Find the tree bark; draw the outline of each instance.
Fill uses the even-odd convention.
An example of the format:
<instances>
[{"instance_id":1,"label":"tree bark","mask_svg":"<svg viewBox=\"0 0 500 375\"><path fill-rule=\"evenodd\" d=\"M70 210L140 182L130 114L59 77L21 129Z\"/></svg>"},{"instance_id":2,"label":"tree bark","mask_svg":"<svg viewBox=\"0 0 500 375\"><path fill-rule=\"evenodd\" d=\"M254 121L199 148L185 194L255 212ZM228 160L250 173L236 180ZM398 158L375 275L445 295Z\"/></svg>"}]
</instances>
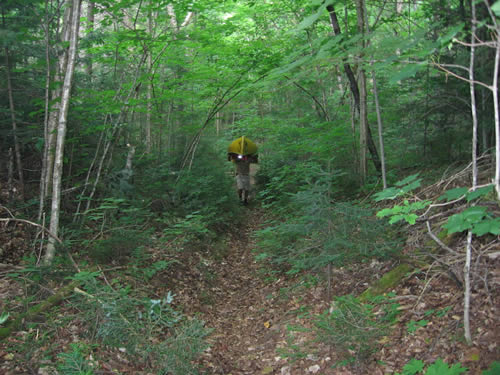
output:
<instances>
[{"instance_id":1,"label":"tree bark","mask_svg":"<svg viewBox=\"0 0 500 375\"><path fill-rule=\"evenodd\" d=\"M153 77L152 46L147 51L147 67L149 74L147 85L147 100L146 123L146 127L145 131L146 135L146 153L151 153L152 149L152 116L153 106L152 102L153 96ZM148 20L147 24L149 36L152 41L153 37L153 25L152 12L150 9L148 12Z\"/></svg>"},{"instance_id":2,"label":"tree bark","mask_svg":"<svg viewBox=\"0 0 500 375\"><path fill-rule=\"evenodd\" d=\"M379 146L381 161L381 171L382 175L383 189L387 188L386 170L385 159L385 152L383 134L383 126L380 107L377 88L376 83L376 79L375 72L372 70L373 90L376 111L378 128Z\"/></svg>"},{"instance_id":3,"label":"tree bark","mask_svg":"<svg viewBox=\"0 0 500 375\"><path fill-rule=\"evenodd\" d=\"M87 11L87 26L89 31L92 32L94 29L94 23L95 19L94 14L95 3L94 1L90 1L88 2ZM87 57L86 68L86 73L88 78L91 83L92 80L93 70L93 66L92 57L90 53Z\"/></svg>"},{"instance_id":4,"label":"tree bark","mask_svg":"<svg viewBox=\"0 0 500 375\"><path fill-rule=\"evenodd\" d=\"M45 60L46 64L45 87L44 119L44 147L42 157L42 167L40 177L40 188L38 218L39 223L44 215L45 205L45 200L47 195L46 186L47 188L47 183L46 179L48 178L47 174L48 158L48 137L49 139L48 131L50 92L51 69L50 56L50 37L49 26L50 22L49 17L49 9L48 11L49 0L45 0L45 27L44 31L45 39Z\"/></svg>"},{"instance_id":5,"label":"tree bark","mask_svg":"<svg viewBox=\"0 0 500 375\"><path fill-rule=\"evenodd\" d=\"M472 190L476 190L477 182L477 130L478 124L476 107L474 77L475 53L475 46L474 46L476 35L476 12L475 3L472 1L471 6L472 19L471 26L471 41L470 54L469 77L469 81L471 101L471 113L473 126L472 147ZM472 241L473 235L470 229L467 236L466 255L466 259L464 267L464 282L465 286L464 291L464 336L469 346L472 342L472 339L470 327L470 296L471 292L470 277L470 271L472 252Z\"/></svg>"},{"instance_id":6,"label":"tree bark","mask_svg":"<svg viewBox=\"0 0 500 375\"><path fill-rule=\"evenodd\" d=\"M67 127L67 121L73 76L76 59L79 29L81 0L72 0L72 14L69 28L71 37L68 54L66 71L62 91L57 131L56 150L54 164L51 213L50 230L57 237L59 230L60 204L61 197L63 166L63 160L65 139ZM48 243L44 259L44 263L50 265L55 255L55 242L54 238L50 237Z\"/></svg>"},{"instance_id":7,"label":"tree bark","mask_svg":"<svg viewBox=\"0 0 500 375\"><path fill-rule=\"evenodd\" d=\"M361 185L365 184L367 173L367 161L366 157L367 151L367 131L368 125L367 112L368 114L367 101L366 77L365 68L361 66L358 74L359 80L358 82L360 90L360 100L359 104L360 116L360 169ZM361 41L363 50L366 46L365 38L366 34L365 17L364 13L365 9L363 0L356 0L358 32L362 35ZM363 53L358 57L363 61Z\"/></svg>"},{"instance_id":8,"label":"tree bark","mask_svg":"<svg viewBox=\"0 0 500 375\"><path fill-rule=\"evenodd\" d=\"M16 117L15 112L15 107L12 90L12 84L10 70L9 50L8 47L5 47L6 76L8 93L10 114L13 134L14 142L14 149L17 169L18 173L19 187L18 195L21 200L24 200L24 188L23 167L22 163L20 147L19 143Z\"/></svg>"},{"instance_id":9,"label":"tree bark","mask_svg":"<svg viewBox=\"0 0 500 375\"><path fill-rule=\"evenodd\" d=\"M56 132L60 109L60 100L57 100L61 97L62 87L56 87L51 94L51 98L54 103L48 112L47 128L43 158L45 159L46 168L43 172L45 184L44 192L46 197L50 195L52 187L56 140ZM68 53L67 48L63 48L58 51L58 58L54 80L56 82L61 82L66 72ZM60 44L64 46L70 39L70 26L71 8L66 6L63 17L62 31L60 37ZM49 44L46 48L50 47L49 33L46 36L46 43ZM50 80L50 70L47 73Z\"/></svg>"}]
</instances>

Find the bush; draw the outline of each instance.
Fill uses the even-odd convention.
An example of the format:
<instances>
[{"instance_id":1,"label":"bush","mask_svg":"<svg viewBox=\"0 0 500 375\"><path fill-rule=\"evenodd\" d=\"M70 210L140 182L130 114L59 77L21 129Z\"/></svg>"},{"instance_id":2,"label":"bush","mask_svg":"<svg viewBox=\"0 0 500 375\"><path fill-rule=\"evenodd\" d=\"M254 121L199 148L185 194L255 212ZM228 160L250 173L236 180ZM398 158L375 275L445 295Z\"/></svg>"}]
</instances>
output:
<instances>
[{"instance_id":1,"label":"bush","mask_svg":"<svg viewBox=\"0 0 500 375\"><path fill-rule=\"evenodd\" d=\"M150 237L147 232L135 230L120 230L112 233L110 237L96 241L96 242L90 250L89 253L90 257L95 260L102 263L108 263L114 260L118 260L121 258L132 255L138 248L147 245L150 241Z\"/></svg>"},{"instance_id":2,"label":"bush","mask_svg":"<svg viewBox=\"0 0 500 375\"><path fill-rule=\"evenodd\" d=\"M290 211L285 221L257 232L259 259L269 259L272 263L290 267L290 272L294 273L309 269L318 269L330 264L340 266L365 259L376 258L384 258L392 254L397 247L397 243L389 237L386 224L374 217L370 209L341 202L335 203L331 202L328 186L317 184L307 189L291 195Z\"/></svg>"},{"instance_id":3,"label":"bush","mask_svg":"<svg viewBox=\"0 0 500 375\"><path fill-rule=\"evenodd\" d=\"M63 375L94 375L94 364L89 361L85 358L89 351L88 346L82 343L72 343L70 352L61 353L57 356L61 362L57 367L58 374Z\"/></svg>"},{"instance_id":4,"label":"bush","mask_svg":"<svg viewBox=\"0 0 500 375\"><path fill-rule=\"evenodd\" d=\"M159 374L187 375L198 374L197 369L193 363L202 352L208 348L206 338L210 332L203 326L203 322L196 320L185 321L180 327L175 330L175 334L160 344L153 347L156 354L156 365L160 370Z\"/></svg>"},{"instance_id":5,"label":"bush","mask_svg":"<svg viewBox=\"0 0 500 375\"><path fill-rule=\"evenodd\" d=\"M204 323L196 319L188 320L172 306L174 295L169 292L163 299L134 298L131 294L129 288L121 288L116 284L113 289L108 286L99 285L95 278L89 277L86 281L86 288L89 294L83 293L83 297L76 302L80 311L84 312L83 320L90 322L95 322L91 335L99 339L103 344L113 347L126 349L125 353L135 361L143 361L145 366L153 365L162 374L171 374L176 375L197 373L194 361L208 346L205 339L211 331L204 327Z\"/></svg>"},{"instance_id":6,"label":"bush","mask_svg":"<svg viewBox=\"0 0 500 375\"><path fill-rule=\"evenodd\" d=\"M340 297L336 297L331 309L326 311L317 318L315 322L315 328L317 341L331 345L345 352L345 359L361 364L368 359L370 355L378 349L378 342L383 336L387 335L390 327L395 321L397 313L397 305L388 300L380 300L376 301L385 303L382 305L368 304L360 302L358 299L350 295Z\"/></svg>"}]
</instances>

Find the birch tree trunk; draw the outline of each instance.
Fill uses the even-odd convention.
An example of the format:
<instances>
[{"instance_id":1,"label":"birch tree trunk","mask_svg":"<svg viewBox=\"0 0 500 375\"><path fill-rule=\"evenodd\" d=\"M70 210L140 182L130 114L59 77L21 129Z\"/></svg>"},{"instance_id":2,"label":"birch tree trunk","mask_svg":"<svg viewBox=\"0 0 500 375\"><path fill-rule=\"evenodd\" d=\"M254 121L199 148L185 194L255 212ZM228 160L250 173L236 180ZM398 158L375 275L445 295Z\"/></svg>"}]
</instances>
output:
<instances>
[{"instance_id":1,"label":"birch tree trunk","mask_svg":"<svg viewBox=\"0 0 500 375\"><path fill-rule=\"evenodd\" d=\"M81 0L72 0L71 5L71 16L68 29L70 33L70 41L68 53L67 63L62 91L57 130L56 146L54 164L54 170L52 180L52 202L51 211L50 230L57 238L59 227L60 205L63 168L63 160L65 139L67 127L67 121L72 82L76 59L80 18L80 14ZM55 255L55 239L51 236L49 239L44 258L44 263L50 265Z\"/></svg>"},{"instance_id":2,"label":"birch tree trunk","mask_svg":"<svg viewBox=\"0 0 500 375\"><path fill-rule=\"evenodd\" d=\"M471 6L472 19L471 26L471 38L470 55L469 76L469 80L471 103L471 113L473 125L472 150L472 190L475 191L477 184L477 130L478 124L477 117L474 80L475 78L474 72L475 56L476 20L476 14L475 3L472 1ZM472 241L473 235L470 229L467 236L466 255L466 259L464 267L464 336L469 346L472 342L472 339L470 327L470 295L471 293L470 272L472 253Z\"/></svg>"},{"instance_id":3,"label":"birch tree trunk","mask_svg":"<svg viewBox=\"0 0 500 375\"><path fill-rule=\"evenodd\" d=\"M500 59L500 28L496 24L496 50L492 90L493 94L494 109L495 131L495 177L494 181L495 187L497 194L497 199L500 199L500 121L498 89L498 79Z\"/></svg>"},{"instance_id":4,"label":"birch tree trunk","mask_svg":"<svg viewBox=\"0 0 500 375\"><path fill-rule=\"evenodd\" d=\"M45 87L44 120L44 147L42 157L42 166L40 178L40 187L38 221L41 222L45 208L45 201L47 194L46 190L47 184L46 179L48 178L47 174L48 152L48 137L49 139L48 131L50 92L51 69L50 54L50 33L49 26L50 22L48 4L49 6L49 0L45 0L45 27L44 31L45 39L45 56L46 68Z\"/></svg>"},{"instance_id":5,"label":"birch tree trunk","mask_svg":"<svg viewBox=\"0 0 500 375\"><path fill-rule=\"evenodd\" d=\"M46 98L47 102L46 107L48 111L48 115L46 128L44 154L43 156L45 169L42 169L42 179L45 183L44 187L41 191L41 201L46 199L51 193L53 178L53 174L56 139L56 131L60 108L61 104L59 98L61 97L62 87L57 86L51 93L51 98L54 103L50 109L48 103L49 97ZM54 82L61 82L65 74L67 65L68 55L68 50L64 48L58 51L58 60L56 66L56 71L54 77ZM63 17L62 31L60 37L60 45L64 45L70 41L70 27L71 7L66 7ZM49 34L47 31L46 38L46 59L50 59L49 55L50 43ZM50 85L50 71L47 71L47 80L46 85ZM40 210L40 217L43 210L43 206ZM46 11L48 12L47 6Z\"/></svg>"}]
</instances>

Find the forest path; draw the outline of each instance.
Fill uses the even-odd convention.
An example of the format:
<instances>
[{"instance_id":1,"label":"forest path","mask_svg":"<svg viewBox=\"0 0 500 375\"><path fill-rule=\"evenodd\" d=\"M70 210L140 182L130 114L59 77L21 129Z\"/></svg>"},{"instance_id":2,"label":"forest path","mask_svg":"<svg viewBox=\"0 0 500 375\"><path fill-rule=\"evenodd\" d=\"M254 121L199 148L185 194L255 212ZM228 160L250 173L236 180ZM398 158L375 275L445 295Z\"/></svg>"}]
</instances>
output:
<instances>
[{"instance_id":1,"label":"forest path","mask_svg":"<svg viewBox=\"0 0 500 375\"><path fill-rule=\"evenodd\" d=\"M273 303L274 298L269 298L279 287L259 277L259 265L255 261L251 251L254 244L252 233L259 227L262 214L259 208L253 208L241 207L247 215L247 221L240 231L231 238L227 255L217 265L216 283L217 287L213 289L213 304L204 317L207 321L208 326L214 328L214 332L210 340L212 347L209 353L212 358L210 364L215 374L250 374L271 373L272 364L269 357L270 353L274 354L279 334L275 329L271 330L271 323L276 312Z\"/></svg>"},{"instance_id":2,"label":"forest path","mask_svg":"<svg viewBox=\"0 0 500 375\"><path fill-rule=\"evenodd\" d=\"M290 374L286 359L280 358L275 350L286 342L286 324L295 318L293 311L299 306L293 298L283 298L281 289L288 286L286 281L281 279L267 280L260 270L262 266L255 261L252 252L254 241L252 233L260 227L263 215L262 208L241 208L247 211L248 215L247 221L238 235L231 239L227 255L215 265L216 273L215 288L212 288L212 304L206 308L202 317L214 331L210 337L211 349L207 352L204 361L211 374L235 375L240 374Z\"/></svg>"}]
</instances>

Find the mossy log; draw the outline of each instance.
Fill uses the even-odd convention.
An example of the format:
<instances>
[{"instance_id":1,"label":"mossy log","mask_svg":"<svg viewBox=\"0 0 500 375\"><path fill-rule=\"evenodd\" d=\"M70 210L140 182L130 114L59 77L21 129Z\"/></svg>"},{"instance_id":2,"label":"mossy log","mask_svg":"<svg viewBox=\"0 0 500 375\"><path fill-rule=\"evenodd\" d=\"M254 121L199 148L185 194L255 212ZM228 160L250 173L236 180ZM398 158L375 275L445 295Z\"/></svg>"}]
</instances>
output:
<instances>
[{"instance_id":1,"label":"mossy log","mask_svg":"<svg viewBox=\"0 0 500 375\"><path fill-rule=\"evenodd\" d=\"M49 297L44 301L32 307L25 312L18 315L15 319L8 321L5 327L0 327L0 340L7 338L13 332L19 329L26 320L32 319L41 313L45 312L71 294L75 287L79 285L79 281L74 281L69 284L61 288L53 295Z\"/></svg>"},{"instance_id":2,"label":"mossy log","mask_svg":"<svg viewBox=\"0 0 500 375\"><path fill-rule=\"evenodd\" d=\"M361 294L359 298L363 301L375 296L380 295L393 288L397 286L400 282L407 274L415 268L408 263L403 263L398 266L385 274L371 286Z\"/></svg>"}]
</instances>

